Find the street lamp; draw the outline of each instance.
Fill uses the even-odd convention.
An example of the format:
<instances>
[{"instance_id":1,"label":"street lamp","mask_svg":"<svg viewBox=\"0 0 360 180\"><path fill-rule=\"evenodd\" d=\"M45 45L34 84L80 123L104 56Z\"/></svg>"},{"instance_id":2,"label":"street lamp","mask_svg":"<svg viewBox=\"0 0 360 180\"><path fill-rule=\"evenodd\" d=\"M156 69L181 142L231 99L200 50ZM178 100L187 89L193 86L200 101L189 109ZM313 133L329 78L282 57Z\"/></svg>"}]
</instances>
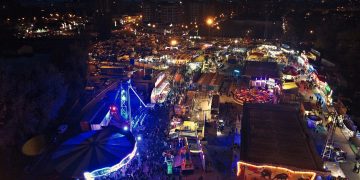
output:
<instances>
[{"instance_id":1,"label":"street lamp","mask_svg":"<svg viewBox=\"0 0 360 180\"><path fill-rule=\"evenodd\" d=\"M175 39L172 39L170 42L171 47L172 46L176 46L178 43L179 42Z\"/></svg>"},{"instance_id":2,"label":"street lamp","mask_svg":"<svg viewBox=\"0 0 360 180\"><path fill-rule=\"evenodd\" d=\"M198 37L198 33L199 29L198 31L198 25L195 24L196 32Z\"/></svg>"},{"instance_id":3,"label":"street lamp","mask_svg":"<svg viewBox=\"0 0 360 180\"><path fill-rule=\"evenodd\" d=\"M209 26L211 26L214 22L213 18L209 17L206 19L206 24Z\"/></svg>"},{"instance_id":4,"label":"street lamp","mask_svg":"<svg viewBox=\"0 0 360 180\"><path fill-rule=\"evenodd\" d=\"M208 36L210 36L210 29L211 27L214 23L214 21L212 17L208 17L206 20L206 23L208 27Z\"/></svg>"},{"instance_id":5,"label":"street lamp","mask_svg":"<svg viewBox=\"0 0 360 180\"><path fill-rule=\"evenodd\" d=\"M234 42L235 42L236 49L237 47L238 49L238 44L239 42L237 38Z\"/></svg>"}]
</instances>

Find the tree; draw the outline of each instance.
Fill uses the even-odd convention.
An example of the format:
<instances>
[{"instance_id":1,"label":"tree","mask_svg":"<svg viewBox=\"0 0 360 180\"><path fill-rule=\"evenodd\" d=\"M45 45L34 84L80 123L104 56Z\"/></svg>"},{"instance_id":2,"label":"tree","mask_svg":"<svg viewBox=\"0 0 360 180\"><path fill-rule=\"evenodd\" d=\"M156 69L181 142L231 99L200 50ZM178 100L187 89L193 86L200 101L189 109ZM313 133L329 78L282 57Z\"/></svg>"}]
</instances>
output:
<instances>
[{"instance_id":1,"label":"tree","mask_svg":"<svg viewBox=\"0 0 360 180\"><path fill-rule=\"evenodd\" d=\"M0 114L1 120L4 124L1 130L7 136L2 139L2 146L0 146L0 157L5 165L5 169L1 168L3 171L7 168L20 167L22 167L18 165L24 162L20 152L21 147L26 140L37 134L41 134L50 123L56 119L60 109L65 103L67 92L67 87L64 81L63 75L52 65L48 63L38 62L20 62L20 60L14 59L10 61L5 62L0 65ZM5 171L8 173L13 171Z\"/></svg>"}]
</instances>

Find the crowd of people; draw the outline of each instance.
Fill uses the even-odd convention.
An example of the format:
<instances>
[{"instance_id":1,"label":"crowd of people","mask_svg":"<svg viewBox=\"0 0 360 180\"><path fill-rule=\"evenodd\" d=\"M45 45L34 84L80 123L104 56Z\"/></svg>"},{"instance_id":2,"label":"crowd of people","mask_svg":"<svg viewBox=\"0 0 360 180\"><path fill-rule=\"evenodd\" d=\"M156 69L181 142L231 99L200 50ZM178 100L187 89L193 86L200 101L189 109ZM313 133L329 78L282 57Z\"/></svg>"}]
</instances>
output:
<instances>
[{"instance_id":1,"label":"crowd of people","mask_svg":"<svg viewBox=\"0 0 360 180\"><path fill-rule=\"evenodd\" d=\"M168 114L168 109L165 107L156 106L153 110L148 111L147 119L144 121L143 126L146 128L137 128L140 130L133 130L133 133L136 134L141 135L142 139L138 141L138 153L130 163L123 168L106 176L101 177L101 179L123 179L127 180L140 179L155 179L162 180L169 179L166 173L166 165L162 153L168 149L167 140L167 136L169 132L169 123L170 123L166 117Z\"/></svg>"}]
</instances>

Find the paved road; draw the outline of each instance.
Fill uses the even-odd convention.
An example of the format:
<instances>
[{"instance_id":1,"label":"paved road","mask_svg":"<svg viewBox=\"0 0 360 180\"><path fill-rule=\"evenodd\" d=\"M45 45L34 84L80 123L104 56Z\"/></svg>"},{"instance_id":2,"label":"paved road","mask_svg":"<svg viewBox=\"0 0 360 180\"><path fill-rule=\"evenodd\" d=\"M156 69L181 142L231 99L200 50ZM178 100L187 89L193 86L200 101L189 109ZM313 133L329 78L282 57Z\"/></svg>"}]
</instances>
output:
<instances>
[{"instance_id":1,"label":"paved road","mask_svg":"<svg viewBox=\"0 0 360 180\"><path fill-rule=\"evenodd\" d=\"M342 129L337 128L334 136L334 140L337 145L341 147L340 148L346 152L347 152L347 162L343 163L340 163L340 166L343 172L348 179L352 180L356 180L360 179L360 174L355 173L352 171L355 163L356 162L354 153L350 147L349 143L347 139L341 130Z\"/></svg>"},{"instance_id":2,"label":"paved road","mask_svg":"<svg viewBox=\"0 0 360 180\"><path fill-rule=\"evenodd\" d=\"M352 171L355 163L356 162L354 153L350 147L349 140L348 142L348 137L344 134L340 128L336 128L336 130L334 136L334 143L347 153L347 161L343 163L338 163L334 169L340 169L343 171L338 174L344 174L347 178L351 180L355 180L360 179L360 174L355 173ZM304 90L304 87L301 85L299 89L306 101L311 101L316 104L316 97L311 100L310 100L309 96L315 97L315 93L319 93L319 89L310 89ZM323 112L327 112L327 108L325 104L322 108ZM321 139L319 133L315 138L317 139ZM339 173L335 172L332 174L336 175Z\"/></svg>"}]
</instances>

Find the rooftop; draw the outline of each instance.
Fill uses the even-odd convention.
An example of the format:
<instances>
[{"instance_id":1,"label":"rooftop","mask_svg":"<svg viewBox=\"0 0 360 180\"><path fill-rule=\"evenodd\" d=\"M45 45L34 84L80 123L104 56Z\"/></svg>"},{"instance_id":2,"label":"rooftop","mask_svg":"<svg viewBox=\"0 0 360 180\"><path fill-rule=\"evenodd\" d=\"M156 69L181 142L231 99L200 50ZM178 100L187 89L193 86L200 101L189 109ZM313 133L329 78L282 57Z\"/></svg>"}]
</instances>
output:
<instances>
[{"instance_id":1,"label":"rooftop","mask_svg":"<svg viewBox=\"0 0 360 180\"><path fill-rule=\"evenodd\" d=\"M251 78L259 78L263 77L274 78L278 78L280 77L278 68L276 62L265 62L251 61L247 61L245 66L244 73L245 76L249 76Z\"/></svg>"},{"instance_id":2,"label":"rooftop","mask_svg":"<svg viewBox=\"0 0 360 180\"><path fill-rule=\"evenodd\" d=\"M323 171L322 166L322 162L315 149L308 135L304 126L299 117L299 106L292 105L268 104L244 104L244 113L242 122L241 153L240 160L252 163L270 164L309 170L319 171Z\"/></svg>"},{"instance_id":3,"label":"rooftop","mask_svg":"<svg viewBox=\"0 0 360 180\"><path fill-rule=\"evenodd\" d=\"M203 73L200 78L197 82L198 84L203 85L213 85L217 86L221 84L224 78L224 76L220 74L214 73Z\"/></svg>"}]
</instances>

